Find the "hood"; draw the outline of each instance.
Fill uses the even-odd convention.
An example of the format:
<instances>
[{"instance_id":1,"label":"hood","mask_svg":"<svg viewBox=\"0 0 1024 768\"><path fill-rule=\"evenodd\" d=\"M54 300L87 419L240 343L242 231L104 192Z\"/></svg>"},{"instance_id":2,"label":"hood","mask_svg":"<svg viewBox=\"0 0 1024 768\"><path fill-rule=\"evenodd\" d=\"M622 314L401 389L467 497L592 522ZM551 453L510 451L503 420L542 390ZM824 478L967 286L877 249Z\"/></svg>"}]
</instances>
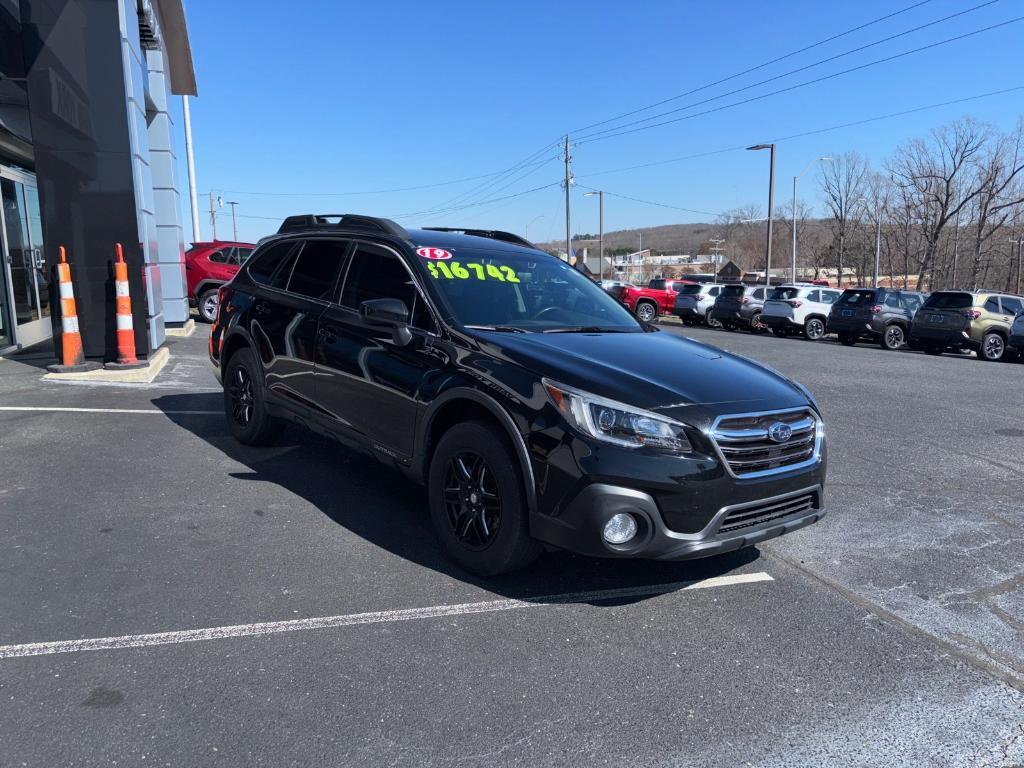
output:
<instances>
[{"instance_id":1,"label":"hood","mask_svg":"<svg viewBox=\"0 0 1024 768\"><path fill-rule=\"evenodd\" d=\"M695 425L710 421L719 415L807 406L808 398L793 382L759 363L668 332L632 333L536 333L514 334L481 331L474 334L491 352L529 369L538 375L618 401L661 413Z\"/></svg>"}]
</instances>

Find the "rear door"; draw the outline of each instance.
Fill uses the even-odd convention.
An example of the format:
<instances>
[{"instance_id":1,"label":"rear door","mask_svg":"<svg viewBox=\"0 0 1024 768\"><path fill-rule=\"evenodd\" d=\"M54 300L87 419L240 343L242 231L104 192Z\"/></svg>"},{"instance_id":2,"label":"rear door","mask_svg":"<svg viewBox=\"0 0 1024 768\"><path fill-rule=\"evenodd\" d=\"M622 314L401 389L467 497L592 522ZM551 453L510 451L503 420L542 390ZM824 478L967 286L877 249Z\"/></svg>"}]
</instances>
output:
<instances>
[{"instance_id":1,"label":"rear door","mask_svg":"<svg viewBox=\"0 0 1024 768\"><path fill-rule=\"evenodd\" d=\"M876 291L869 289L847 289L836 302L830 314L830 323L832 327L849 330L862 330L867 323L872 319L874 306L877 298Z\"/></svg>"},{"instance_id":2,"label":"rear door","mask_svg":"<svg viewBox=\"0 0 1024 768\"><path fill-rule=\"evenodd\" d=\"M931 294L914 318L914 327L920 331L949 332L955 333L966 329L970 322L967 312L973 309L974 301L974 296L969 293L957 291L942 291Z\"/></svg>"},{"instance_id":3,"label":"rear door","mask_svg":"<svg viewBox=\"0 0 1024 768\"><path fill-rule=\"evenodd\" d=\"M735 314L739 312L745 293L745 287L741 285L727 285L722 288L714 304L716 313L722 313Z\"/></svg>"},{"instance_id":4,"label":"rear door","mask_svg":"<svg viewBox=\"0 0 1024 768\"><path fill-rule=\"evenodd\" d=\"M799 296L800 289L796 287L781 287L773 290L764 304L762 315L769 317L780 317L794 319L795 308L790 302L800 301Z\"/></svg>"},{"instance_id":5,"label":"rear door","mask_svg":"<svg viewBox=\"0 0 1024 768\"><path fill-rule=\"evenodd\" d=\"M320 404L340 430L378 452L403 460L412 456L419 409L417 397L424 377L438 369L439 361L432 353L431 339L436 333L433 317L406 264L392 248L368 242L357 242L341 288L320 319L316 345L317 355L316 396ZM410 323L414 338L411 344L400 346L393 341L391 329L368 324L361 318L359 307L364 300L394 298L402 300L410 312Z\"/></svg>"}]
</instances>

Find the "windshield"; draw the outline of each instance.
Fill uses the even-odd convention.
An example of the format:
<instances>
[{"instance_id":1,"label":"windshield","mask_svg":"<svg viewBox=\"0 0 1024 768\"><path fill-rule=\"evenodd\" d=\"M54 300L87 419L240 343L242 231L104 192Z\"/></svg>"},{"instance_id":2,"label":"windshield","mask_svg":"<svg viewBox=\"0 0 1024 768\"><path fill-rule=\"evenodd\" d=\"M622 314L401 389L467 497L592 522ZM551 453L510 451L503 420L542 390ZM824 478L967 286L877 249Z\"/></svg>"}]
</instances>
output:
<instances>
[{"instance_id":1,"label":"windshield","mask_svg":"<svg viewBox=\"0 0 1024 768\"><path fill-rule=\"evenodd\" d=\"M925 303L924 307L935 309L964 309L972 306L974 300L972 295L968 293L956 292L939 292L931 295Z\"/></svg>"},{"instance_id":2,"label":"windshield","mask_svg":"<svg viewBox=\"0 0 1024 768\"><path fill-rule=\"evenodd\" d=\"M787 300L795 298L798 296L800 289L796 287L785 287L774 289L769 296L769 300Z\"/></svg>"},{"instance_id":3,"label":"windshield","mask_svg":"<svg viewBox=\"0 0 1024 768\"><path fill-rule=\"evenodd\" d=\"M601 330L624 332L642 332L642 328L626 308L579 271L561 260L545 255L509 251L461 250L449 260L422 260L432 278L432 283L457 323L463 325L514 331Z\"/></svg>"}]
</instances>

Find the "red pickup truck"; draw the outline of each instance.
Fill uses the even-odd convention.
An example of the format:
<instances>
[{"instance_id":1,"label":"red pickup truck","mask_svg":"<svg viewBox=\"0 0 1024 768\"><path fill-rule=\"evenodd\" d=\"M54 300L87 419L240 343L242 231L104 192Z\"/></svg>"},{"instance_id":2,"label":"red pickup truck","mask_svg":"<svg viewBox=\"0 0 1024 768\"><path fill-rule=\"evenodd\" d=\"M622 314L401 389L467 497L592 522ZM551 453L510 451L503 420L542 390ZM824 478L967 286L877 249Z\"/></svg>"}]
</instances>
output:
<instances>
[{"instance_id":1,"label":"red pickup truck","mask_svg":"<svg viewBox=\"0 0 1024 768\"><path fill-rule=\"evenodd\" d=\"M659 314L671 314L678 291L677 286L692 284L692 281L682 280L669 280L662 278L656 278L650 280L646 288L640 288L629 285L620 285L608 289L609 293L621 302L643 322L650 322L656 319Z\"/></svg>"}]
</instances>

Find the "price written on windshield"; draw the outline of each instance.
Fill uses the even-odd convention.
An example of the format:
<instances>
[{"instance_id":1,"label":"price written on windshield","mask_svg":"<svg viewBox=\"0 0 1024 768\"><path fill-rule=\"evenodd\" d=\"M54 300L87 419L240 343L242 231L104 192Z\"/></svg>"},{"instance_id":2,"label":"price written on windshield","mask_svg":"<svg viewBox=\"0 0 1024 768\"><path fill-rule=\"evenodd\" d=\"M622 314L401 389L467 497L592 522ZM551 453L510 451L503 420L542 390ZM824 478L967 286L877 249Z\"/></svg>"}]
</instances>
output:
<instances>
[{"instance_id":1,"label":"price written on windshield","mask_svg":"<svg viewBox=\"0 0 1024 768\"><path fill-rule=\"evenodd\" d=\"M507 266L498 266L491 264L468 263L464 264L457 262L432 261L427 263L428 270L434 278L442 279L463 279L494 280L502 282L517 283L521 282L515 271Z\"/></svg>"}]
</instances>

